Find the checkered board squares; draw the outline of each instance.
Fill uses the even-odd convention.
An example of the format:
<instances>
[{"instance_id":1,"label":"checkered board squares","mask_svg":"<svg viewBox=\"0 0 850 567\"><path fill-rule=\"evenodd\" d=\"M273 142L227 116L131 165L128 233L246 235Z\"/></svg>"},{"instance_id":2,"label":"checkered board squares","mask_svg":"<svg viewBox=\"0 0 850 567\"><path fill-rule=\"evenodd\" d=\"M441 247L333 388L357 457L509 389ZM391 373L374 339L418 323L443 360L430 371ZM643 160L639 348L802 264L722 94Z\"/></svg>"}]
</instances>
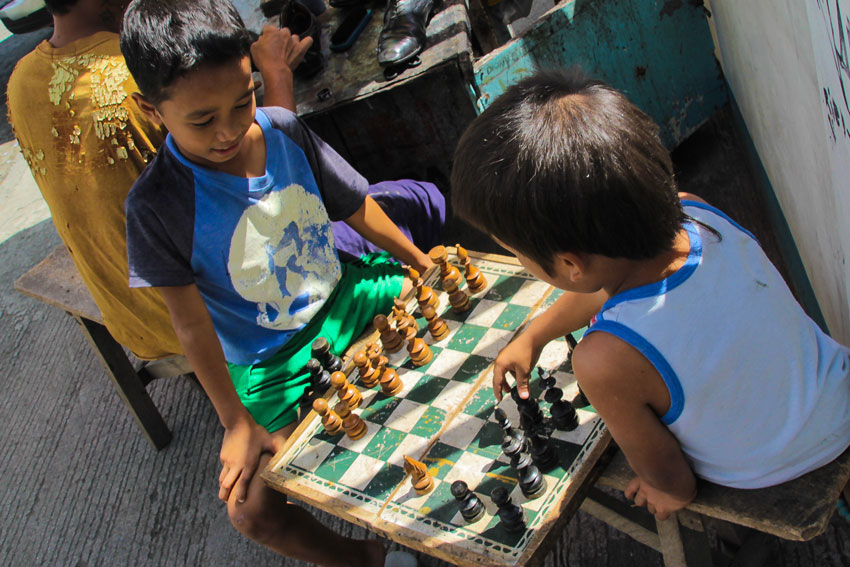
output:
<instances>
[{"instance_id":1,"label":"checkered board squares","mask_svg":"<svg viewBox=\"0 0 850 567\"><path fill-rule=\"evenodd\" d=\"M412 300L407 310L417 316L419 332L432 349L434 359L424 367L414 367L405 350L387 356L405 385L397 396L387 397L378 388L368 389L358 382L356 370L348 377L363 393L363 404L355 411L367 424L367 434L354 442L342 434L329 436L314 413L310 413L265 477L277 488L328 511L371 528L402 543L451 559L472 556L477 564L521 565L544 532L548 519L557 514L578 473L594 465L597 445L605 428L590 408L579 410L581 424L574 432L552 432L552 441L561 461L558 467L545 475L548 488L544 496L529 502L517 487L517 475L501 451L502 431L494 419L495 399L492 390L492 367L495 357L523 325L553 302L559 293L508 261L480 260L474 262L489 282L486 289L472 297L469 311L454 314L434 272L426 282L438 294L441 315L449 325L450 335L437 342L426 331L427 323ZM527 529L519 534L507 533L500 525L490 494L496 486L505 486L526 514ZM552 369L568 400L578 393L567 358L568 346L562 338L544 349L540 364ZM466 524L450 491L451 482L463 479L488 508L483 518L473 524ZM426 495L416 495L403 469L404 454L425 462L434 480L434 489ZM516 426L519 421L515 404L509 397L500 403ZM536 378L531 389L533 396L543 398ZM328 399L332 405L337 401L335 394ZM547 414L548 403L540 404Z\"/></svg>"}]
</instances>

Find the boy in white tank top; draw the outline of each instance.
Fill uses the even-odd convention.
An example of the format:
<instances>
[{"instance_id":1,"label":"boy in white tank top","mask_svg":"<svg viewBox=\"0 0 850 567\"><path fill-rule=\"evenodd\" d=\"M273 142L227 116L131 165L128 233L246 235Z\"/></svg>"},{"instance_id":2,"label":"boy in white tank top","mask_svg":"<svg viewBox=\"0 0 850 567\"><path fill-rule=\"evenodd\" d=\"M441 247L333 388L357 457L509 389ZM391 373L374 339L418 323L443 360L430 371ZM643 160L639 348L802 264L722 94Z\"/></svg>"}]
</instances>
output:
<instances>
[{"instance_id":1,"label":"boy in white tank top","mask_svg":"<svg viewBox=\"0 0 850 567\"><path fill-rule=\"evenodd\" d=\"M757 488L787 481L830 462L850 445L850 350L832 340L807 317L750 233L696 196L677 193L670 156L658 138L658 126L619 92L574 70L541 72L511 87L468 127L455 154L451 193L455 212L513 253L532 274L566 292L504 349L496 360L493 387L498 400L509 388L506 373L514 375L521 398L528 396L528 378L545 344L591 323L571 358L576 378L636 473L625 494L661 519L691 503L696 494L695 474L717 483L742 488Z\"/></svg>"}]
</instances>

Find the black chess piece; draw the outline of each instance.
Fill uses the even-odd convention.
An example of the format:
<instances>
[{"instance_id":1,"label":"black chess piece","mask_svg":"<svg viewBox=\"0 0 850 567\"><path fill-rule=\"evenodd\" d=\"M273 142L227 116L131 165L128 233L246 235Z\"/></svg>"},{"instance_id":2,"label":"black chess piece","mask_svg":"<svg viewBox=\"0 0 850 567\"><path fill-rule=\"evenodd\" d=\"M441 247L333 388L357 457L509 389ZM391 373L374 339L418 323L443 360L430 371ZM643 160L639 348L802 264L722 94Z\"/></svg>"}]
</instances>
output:
<instances>
[{"instance_id":1,"label":"black chess piece","mask_svg":"<svg viewBox=\"0 0 850 567\"><path fill-rule=\"evenodd\" d=\"M332 353L330 349L330 345L326 339L322 337L318 337L312 344L311 349L311 356L319 360L324 369L329 373L333 373L342 369L342 363L341 359Z\"/></svg>"},{"instance_id":2,"label":"black chess piece","mask_svg":"<svg viewBox=\"0 0 850 567\"><path fill-rule=\"evenodd\" d=\"M540 382L544 389L552 388L556 383L556 381L551 370L546 370L539 366L537 368L538 375Z\"/></svg>"},{"instance_id":3,"label":"black chess piece","mask_svg":"<svg viewBox=\"0 0 850 567\"><path fill-rule=\"evenodd\" d=\"M559 388L554 387L547 390L543 397L546 402L551 404L550 411L555 428L564 431L571 431L577 428L579 424L579 418L572 404L562 399L563 395L563 391Z\"/></svg>"},{"instance_id":4,"label":"black chess piece","mask_svg":"<svg viewBox=\"0 0 850 567\"><path fill-rule=\"evenodd\" d=\"M467 483L461 480L453 482L450 489L453 496L459 503L460 512L466 522L472 523L478 520L484 515L485 509L483 503L477 495L469 490Z\"/></svg>"},{"instance_id":5,"label":"black chess piece","mask_svg":"<svg viewBox=\"0 0 850 567\"><path fill-rule=\"evenodd\" d=\"M501 448L506 457L513 459L515 455L519 454L526 450L527 446L527 442L524 436L521 438L517 436L505 435L502 442Z\"/></svg>"},{"instance_id":6,"label":"black chess piece","mask_svg":"<svg viewBox=\"0 0 850 567\"><path fill-rule=\"evenodd\" d=\"M501 408L496 408L495 414L496 421L503 430L505 436L517 437L521 438L523 442L525 441L524 437L525 437L524 433L520 430L514 429L512 424L505 411Z\"/></svg>"},{"instance_id":7,"label":"black chess piece","mask_svg":"<svg viewBox=\"0 0 850 567\"><path fill-rule=\"evenodd\" d=\"M520 426L527 432L531 432L538 427L543 424L544 416L537 400L530 397L525 399L521 398L516 387L513 387L510 393L512 398L517 405L518 410L520 414Z\"/></svg>"},{"instance_id":8,"label":"black chess piece","mask_svg":"<svg viewBox=\"0 0 850 567\"><path fill-rule=\"evenodd\" d=\"M512 466L519 474L519 486L524 496L529 499L535 499L542 495L546 489L546 485L545 480L539 469L533 462L531 457L526 453L520 453L512 459Z\"/></svg>"},{"instance_id":9,"label":"black chess piece","mask_svg":"<svg viewBox=\"0 0 850 567\"><path fill-rule=\"evenodd\" d=\"M525 522L524 513L521 507L512 503L508 490L501 486L494 488L491 494L491 498L498 508L498 514L502 526L506 531L513 532L518 532L525 529Z\"/></svg>"},{"instance_id":10,"label":"black chess piece","mask_svg":"<svg viewBox=\"0 0 850 567\"><path fill-rule=\"evenodd\" d=\"M321 362L315 358L311 358L307 363L305 367L310 376L311 388L314 392L322 394L327 391L331 384L330 379L330 373L322 367Z\"/></svg>"},{"instance_id":11,"label":"black chess piece","mask_svg":"<svg viewBox=\"0 0 850 567\"><path fill-rule=\"evenodd\" d=\"M559 462L557 454L550 444L549 439L541 435L537 434L531 437L531 457L534 462L541 471L546 472L550 471L557 466Z\"/></svg>"}]
</instances>

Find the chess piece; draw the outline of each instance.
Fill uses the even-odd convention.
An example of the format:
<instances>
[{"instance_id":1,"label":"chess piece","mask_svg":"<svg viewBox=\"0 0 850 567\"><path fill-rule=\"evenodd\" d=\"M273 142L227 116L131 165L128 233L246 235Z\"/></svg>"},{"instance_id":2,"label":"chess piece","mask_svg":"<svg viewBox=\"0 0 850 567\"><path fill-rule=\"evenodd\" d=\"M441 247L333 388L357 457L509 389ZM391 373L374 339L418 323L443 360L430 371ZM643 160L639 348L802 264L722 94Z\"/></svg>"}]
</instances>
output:
<instances>
[{"instance_id":1,"label":"chess piece","mask_svg":"<svg viewBox=\"0 0 850 567\"><path fill-rule=\"evenodd\" d=\"M450 333L450 329L444 319L440 318L437 314L433 306L427 304L421 307L422 313L426 320L429 333L433 336L436 341L440 341L447 337Z\"/></svg>"},{"instance_id":2,"label":"chess piece","mask_svg":"<svg viewBox=\"0 0 850 567\"><path fill-rule=\"evenodd\" d=\"M503 441L503 450L508 439L516 439L521 450L526 450L527 446L527 440L523 431L518 429L513 428L512 423L508 418L506 412L501 408L496 408L495 415L497 422L504 432Z\"/></svg>"},{"instance_id":3,"label":"chess piece","mask_svg":"<svg viewBox=\"0 0 850 567\"><path fill-rule=\"evenodd\" d=\"M486 288L487 284L486 278L481 273L479 269L472 264L467 251L459 245L456 245L458 257L465 269L465 277L470 294L475 294L481 292Z\"/></svg>"},{"instance_id":4,"label":"chess piece","mask_svg":"<svg viewBox=\"0 0 850 567\"><path fill-rule=\"evenodd\" d=\"M357 388L350 383L343 372L338 371L331 374L331 384L336 389L339 399L347 404L350 409L356 409L362 403L362 396Z\"/></svg>"},{"instance_id":5,"label":"chess piece","mask_svg":"<svg viewBox=\"0 0 850 567\"><path fill-rule=\"evenodd\" d=\"M546 482L538 467L533 464L532 458L526 453L521 453L512 460L512 467L518 471L519 475L518 479L520 488L524 496L529 499L534 499L542 496L546 489Z\"/></svg>"},{"instance_id":6,"label":"chess piece","mask_svg":"<svg viewBox=\"0 0 850 567\"><path fill-rule=\"evenodd\" d=\"M520 414L520 426L529 433L543 424L544 416L537 400L530 397L524 399L520 397L515 385L511 390L510 395L515 402Z\"/></svg>"},{"instance_id":7,"label":"chess piece","mask_svg":"<svg viewBox=\"0 0 850 567\"><path fill-rule=\"evenodd\" d=\"M390 327L389 321L385 315L379 314L374 317L373 322L374 325L379 332L381 342L385 351L392 354L399 351L403 346L403 340L401 336Z\"/></svg>"},{"instance_id":8,"label":"chess piece","mask_svg":"<svg viewBox=\"0 0 850 567\"><path fill-rule=\"evenodd\" d=\"M322 337L318 337L312 344L311 349L311 357L318 359L324 369L331 373L338 371L342 369L342 364L341 359L332 353L330 349L330 345L326 339Z\"/></svg>"},{"instance_id":9,"label":"chess piece","mask_svg":"<svg viewBox=\"0 0 850 567\"><path fill-rule=\"evenodd\" d=\"M367 388L374 388L378 383L380 376L365 351L360 351L354 355L353 361L358 370L360 379L363 385Z\"/></svg>"},{"instance_id":10,"label":"chess piece","mask_svg":"<svg viewBox=\"0 0 850 567\"><path fill-rule=\"evenodd\" d=\"M322 398L318 398L313 402L312 407L314 411L321 416L323 425L326 431L330 435L338 435L342 430L342 420L336 412L330 408L326 400Z\"/></svg>"},{"instance_id":11,"label":"chess piece","mask_svg":"<svg viewBox=\"0 0 850 567\"><path fill-rule=\"evenodd\" d=\"M424 366L431 362L433 358L433 352L424 340L421 338L415 336L409 340L407 349L411 360L415 367L419 367Z\"/></svg>"},{"instance_id":12,"label":"chess piece","mask_svg":"<svg viewBox=\"0 0 850 567\"><path fill-rule=\"evenodd\" d=\"M562 399L563 392L560 388L554 387L550 387L544 395L544 400L551 404L549 410L555 428L564 431L571 431L577 428L579 424L579 418L572 404Z\"/></svg>"},{"instance_id":13,"label":"chess piece","mask_svg":"<svg viewBox=\"0 0 850 567\"><path fill-rule=\"evenodd\" d=\"M477 495L469 490L467 483L462 480L458 480L453 482L450 489L453 496L458 502L461 515L467 523L474 523L484 515L485 509L483 503Z\"/></svg>"},{"instance_id":14,"label":"chess piece","mask_svg":"<svg viewBox=\"0 0 850 567\"><path fill-rule=\"evenodd\" d=\"M305 367L310 376L311 389L314 392L322 394L330 387L330 373L323 368L319 360L315 358L311 358L307 363Z\"/></svg>"},{"instance_id":15,"label":"chess piece","mask_svg":"<svg viewBox=\"0 0 850 567\"><path fill-rule=\"evenodd\" d=\"M555 468L559 463L558 457L548 438L539 434L531 435L531 457L533 461L541 471L548 472Z\"/></svg>"},{"instance_id":16,"label":"chess piece","mask_svg":"<svg viewBox=\"0 0 850 567\"><path fill-rule=\"evenodd\" d=\"M447 250L444 246L440 245L431 249L429 256L432 262L440 268L440 280L450 279L455 283L455 287L459 287L463 280L460 272L457 267L449 263Z\"/></svg>"},{"instance_id":17,"label":"chess piece","mask_svg":"<svg viewBox=\"0 0 850 567\"><path fill-rule=\"evenodd\" d=\"M406 319L411 327L418 331L419 327L415 317L407 312L405 303L398 298L394 298L394 304L393 311L396 321L397 329L400 322Z\"/></svg>"},{"instance_id":18,"label":"chess piece","mask_svg":"<svg viewBox=\"0 0 850 567\"><path fill-rule=\"evenodd\" d=\"M342 421L342 428L351 440L358 440L364 436L368 429L366 422L356 414L352 413L350 408L346 403L341 401L334 408L336 412Z\"/></svg>"},{"instance_id":19,"label":"chess piece","mask_svg":"<svg viewBox=\"0 0 850 567\"><path fill-rule=\"evenodd\" d=\"M402 390L404 385L396 371L392 368L385 365L381 365L378 370L381 372L380 383L381 388L384 395L389 397L394 396Z\"/></svg>"},{"instance_id":20,"label":"chess piece","mask_svg":"<svg viewBox=\"0 0 850 567\"><path fill-rule=\"evenodd\" d=\"M525 529L525 521L523 509L512 502L508 490L502 486L497 486L491 493L491 499L498 508L498 515L502 526L506 531L513 532L518 532Z\"/></svg>"},{"instance_id":21,"label":"chess piece","mask_svg":"<svg viewBox=\"0 0 850 567\"><path fill-rule=\"evenodd\" d=\"M426 304L436 309L439 305L439 301L432 288L424 284L419 272L415 269L409 266L404 266L408 277L412 282L416 292L417 301L421 310Z\"/></svg>"},{"instance_id":22,"label":"chess piece","mask_svg":"<svg viewBox=\"0 0 850 567\"><path fill-rule=\"evenodd\" d=\"M471 306L470 298L466 292L460 289L455 282L447 278L443 280L443 288L449 295L449 301L452 309L457 313L462 313L468 310Z\"/></svg>"},{"instance_id":23,"label":"chess piece","mask_svg":"<svg viewBox=\"0 0 850 567\"><path fill-rule=\"evenodd\" d=\"M512 460L518 455L527 449L527 443L524 437L522 438L516 436L504 435L501 448L506 457Z\"/></svg>"},{"instance_id":24,"label":"chess piece","mask_svg":"<svg viewBox=\"0 0 850 567\"><path fill-rule=\"evenodd\" d=\"M425 464L404 454L404 471L411 476L411 483L415 491L418 495L422 495L426 494L432 490L434 485L433 480Z\"/></svg>"}]
</instances>

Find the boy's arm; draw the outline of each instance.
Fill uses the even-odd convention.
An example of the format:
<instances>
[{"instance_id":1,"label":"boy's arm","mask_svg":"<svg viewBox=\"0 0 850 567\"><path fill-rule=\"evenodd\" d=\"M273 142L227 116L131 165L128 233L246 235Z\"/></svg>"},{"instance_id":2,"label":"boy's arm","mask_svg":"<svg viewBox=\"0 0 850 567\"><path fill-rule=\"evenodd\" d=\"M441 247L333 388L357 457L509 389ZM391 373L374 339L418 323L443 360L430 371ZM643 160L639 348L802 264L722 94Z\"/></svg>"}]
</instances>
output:
<instances>
[{"instance_id":1,"label":"boy's arm","mask_svg":"<svg viewBox=\"0 0 850 567\"><path fill-rule=\"evenodd\" d=\"M432 264L429 257L407 238L377 203L368 194L363 203L357 211L344 221L362 236L377 246L386 251L396 258L422 272Z\"/></svg>"},{"instance_id":2,"label":"boy's arm","mask_svg":"<svg viewBox=\"0 0 850 567\"><path fill-rule=\"evenodd\" d=\"M515 378L520 397L528 398L528 382L530 374L539 357L544 346L553 340L586 326L592 317L601 309L608 297L607 293L600 291L593 294L584 294L565 291L546 311L529 323L528 327L500 352L495 362L493 381L493 388L497 400L501 401L503 392L510 390L505 373L510 372Z\"/></svg>"},{"instance_id":3,"label":"boy's arm","mask_svg":"<svg viewBox=\"0 0 850 567\"><path fill-rule=\"evenodd\" d=\"M626 497L634 500L637 505L645 506L660 520L666 519L670 514L687 506L696 496L696 480L676 438L658 417L669 405L669 393L662 379L646 358L631 346L612 335L600 332L589 335L578 346L572 360L574 372L583 392L603 420L637 476L626 489Z\"/></svg>"},{"instance_id":4,"label":"boy's arm","mask_svg":"<svg viewBox=\"0 0 850 567\"><path fill-rule=\"evenodd\" d=\"M279 106L296 113L296 103L294 95L294 86L293 71L302 60L312 43L312 37L300 38L296 35L291 35L289 29L266 25L257 41L251 45L251 54L253 63L262 74L264 86L264 97L263 104L267 106Z\"/></svg>"},{"instance_id":5,"label":"boy's arm","mask_svg":"<svg viewBox=\"0 0 850 567\"><path fill-rule=\"evenodd\" d=\"M239 399L230 377L224 355L209 313L196 285L192 284L178 287L157 287L170 312L175 331L186 356L204 389L214 406L225 431L220 454L222 469L219 480L220 486L219 498L227 501L232 490L237 501L244 501L250 479L256 471L262 451L277 452L272 436L262 427L257 424Z\"/></svg>"}]
</instances>

